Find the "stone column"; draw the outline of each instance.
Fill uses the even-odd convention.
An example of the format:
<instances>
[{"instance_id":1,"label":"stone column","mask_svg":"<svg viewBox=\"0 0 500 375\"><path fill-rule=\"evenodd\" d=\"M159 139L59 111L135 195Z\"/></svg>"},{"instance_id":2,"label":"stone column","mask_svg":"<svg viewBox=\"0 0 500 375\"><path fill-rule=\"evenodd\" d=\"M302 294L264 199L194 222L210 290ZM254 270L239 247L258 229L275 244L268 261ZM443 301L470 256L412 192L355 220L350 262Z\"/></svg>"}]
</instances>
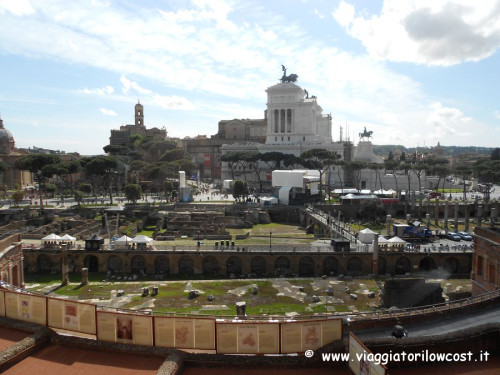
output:
<instances>
[{"instance_id":1,"label":"stone column","mask_svg":"<svg viewBox=\"0 0 500 375\"><path fill-rule=\"evenodd\" d=\"M459 203L457 200L455 203L454 220L454 231L457 232L458 232L458 221L459 207Z\"/></svg>"},{"instance_id":2,"label":"stone column","mask_svg":"<svg viewBox=\"0 0 500 375\"><path fill-rule=\"evenodd\" d=\"M243 302L237 302L236 305L236 313L238 317L239 318L244 319L246 316L246 302L242 301Z\"/></svg>"},{"instance_id":3,"label":"stone column","mask_svg":"<svg viewBox=\"0 0 500 375\"><path fill-rule=\"evenodd\" d=\"M469 230L469 205L466 201L465 206L465 214L464 221L465 227L464 229L467 233Z\"/></svg>"},{"instance_id":4,"label":"stone column","mask_svg":"<svg viewBox=\"0 0 500 375\"><path fill-rule=\"evenodd\" d=\"M390 236L391 234L391 229L392 219L391 215L387 215L386 217L387 225L387 235Z\"/></svg>"},{"instance_id":5,"label":"stone column","mask_svg":"<svg viewBox=\"0 0 500 375\"><path fill-rule=\"evenodd\" d=\"M378 238L379 234L377 233L374 234L373 247L373 261L372 259L373 274L375 277L378 276Z\"/></svg>"},{"instance_id":6,"label":"stone column","mask_svg":"<svg viewBox=\"0 0 500 375\"><path fill-rule=\"evenodd\" d=\"M447 200L445 200L444 215L444 227L446 234L448 231L448 213L449 201Z\"/></svg>"},{"instance_id":7,"label":"stone column","mask_svg":"<svg viewBox=\"0 0 500 375\"><path fill-rule=\"evenodd\" d=\"M490 223L490 227L493 228L494 228L496 224L497 210L495 207L492 207L491 210Z\"/></svg>"},{"instance_id":8,"label":"stone column","mask_svg":"<svg viewBox=\"0 0 500 375\"><path fill-rule=\"evenodd\" d=\"M81 269L82 275L82 280L81 285L87 285L89 283L88 278L88 268L83 268Z\"/></svg>"},{"instance_id":9,"label":"stone column","mask_svg":"<svg viewBox=\"0 0 500 375\"><path fill-rule=\"evenodd\" d=\"M439 219L440 203L439 197L436 197L435 204L435 213L434 222L436 227L437 227L439 223Z\"/></svg>"},{"instance_id":10,"label":"stone column","mask_svg":"<svg viewBox=\"0 0 500 375\"><path fill-rule=\"evenodd\" d=\"M67 253L66 249L62 249L64 250L61 250L61 257L62 277L62 285L67 285L69 282L68 270L67 257Z\"/></svg>"},{"instance_id":11,"label":"stone column","mask_svg":"<svg viewBox=\"0 0 500 375\"><path fill-rule=\"evenodd\" d=\"M476 216L476 222L478 227L481 227L482 218L483 210L483 206L481 205L479 205L477 209Z\"/></svg>"}]
</instances>

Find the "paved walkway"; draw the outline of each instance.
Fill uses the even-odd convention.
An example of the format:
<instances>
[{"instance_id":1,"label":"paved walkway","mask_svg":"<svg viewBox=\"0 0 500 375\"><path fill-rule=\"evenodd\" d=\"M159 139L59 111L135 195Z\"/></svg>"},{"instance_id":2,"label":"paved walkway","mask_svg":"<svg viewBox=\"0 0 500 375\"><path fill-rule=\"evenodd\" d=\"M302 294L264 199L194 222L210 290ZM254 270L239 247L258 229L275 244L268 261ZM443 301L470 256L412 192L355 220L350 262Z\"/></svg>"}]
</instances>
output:
<instances>
[{"instance_id":1,"label":"paved walkway","mask_svg":"<svg viewBox=\"0 0 500 375\"><path fill-rule=\"evenodd\" d=\"M500 323L500 306L495 307L472 313L467 312L467 314L463 316L456 316L450 317L444 311L442 320L437 321L427 322L416 325L405 325L405 329L407 329L409 337L421 337L446 334L490 323ZM373 338L386 338L391 337L392 327L366 331L354 332L360 339Z\"/></svg>"}]
</instances>

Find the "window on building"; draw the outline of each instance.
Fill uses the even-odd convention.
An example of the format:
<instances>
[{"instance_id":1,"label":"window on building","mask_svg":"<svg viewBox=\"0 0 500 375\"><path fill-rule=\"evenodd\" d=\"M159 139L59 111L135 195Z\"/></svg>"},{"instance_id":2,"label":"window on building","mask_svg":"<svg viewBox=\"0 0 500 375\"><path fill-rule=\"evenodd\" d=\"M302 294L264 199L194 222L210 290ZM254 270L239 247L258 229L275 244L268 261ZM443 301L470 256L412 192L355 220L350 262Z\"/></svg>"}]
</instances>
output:
<instances>
[{"instance_id":1,"label":"window on building","mask_svg":"<svg viewBox=\"0 0 500 375\"><path fill-rule=\"evenodd\" d=\"M284 139L284 137L281 137L281 141L285 140Z\"/></svg>"},{"instance_id":2,"label":"window on building","mask_svg":"<svg viewBox=\"0 0 500 375\"><path fill-rule=\"evenodd\" d=\"M478 276L482 276L483 274L483 257L482 257L478 255L477 257L476 268L476 273Z\"/></svg>"},{"instance_id":3,"label":"window on building","mask_svg":"<svg viewBox=\"0 0 500 375\"><path fill-rule=\"evenodd\" d=\"M304 143L306 139L304 135L303 139Z\"/></svg>"},{"instance_id":4,"label":"window on building","mask_svg":"<svg viewBox=\"0 0 500 375\"><path fill-rule=\"evenodd\" d=\"M495 266L493 264L489 264L488 271L488 281L492 283L495 283Z\"/></svg>"},{"instance_id":5,"label":"window on building","mask_svg":"<svg viewBox=\"0 0 500 375\"><path fill-rule=\"evenodd\" d=\"M279 112L278 110L274 110L274 114L273 118L274 124L274 132L277 133L279 132Z\"/></svg>"},{"instance_id":6,"label":"window on building","mask_svg":"<svg viewBox=\"0 0 500 375\"><path fill-rule=\"evenodd\" d=\"M292 123L292 111L291 109L287 109L286 122L286 131L289 133L291 133Z\"/></svg>"},{"instance_id":7,"label":"window on building","mask_svg":"<svg viewBox=\"0 0 500 375\"><path fill-rule=\"evenodd\" d=\"M285 133L285 122L286 120L285 111L286 110L282 109L280 115L280 129L281 133Z\"/></svg>"},{"instance_id":8,"label":"window on building","mask_svg":"<svg viewBox=\"0 0 500 375\"><path fill-rule=\"evenodd\" d=\"M277 137L275 137L275 141L277 141Z\"/></svg>"},{"instance_id":9,"label":"window on building","mask_svg":"<svg viewBox=\"0 0 500 375\"><path fill-rule=\"evenodd\" d=\"M288 137L288 141L290 141L290 137Z\"/></svg>"}]
</instances>

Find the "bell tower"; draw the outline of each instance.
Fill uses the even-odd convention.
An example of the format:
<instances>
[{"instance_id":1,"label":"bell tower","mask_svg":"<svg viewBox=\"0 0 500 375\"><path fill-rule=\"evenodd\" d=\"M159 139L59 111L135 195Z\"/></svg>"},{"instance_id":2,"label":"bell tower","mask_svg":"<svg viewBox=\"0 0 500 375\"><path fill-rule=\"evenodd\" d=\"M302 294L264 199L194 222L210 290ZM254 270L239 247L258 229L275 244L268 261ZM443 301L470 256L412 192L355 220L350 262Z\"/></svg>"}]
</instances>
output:
<instances>
[{"instance_id":1,"label":"bell tower","mask_svg":"<svg viewBox=\"0 0 500 375\"><path fill-rule=\"evenodd\" d=\"M139 101L138 102L135 106L135 125L138 126L144 127L144 110L143 105L141 105Z\"/></svg>"}]
</instances>

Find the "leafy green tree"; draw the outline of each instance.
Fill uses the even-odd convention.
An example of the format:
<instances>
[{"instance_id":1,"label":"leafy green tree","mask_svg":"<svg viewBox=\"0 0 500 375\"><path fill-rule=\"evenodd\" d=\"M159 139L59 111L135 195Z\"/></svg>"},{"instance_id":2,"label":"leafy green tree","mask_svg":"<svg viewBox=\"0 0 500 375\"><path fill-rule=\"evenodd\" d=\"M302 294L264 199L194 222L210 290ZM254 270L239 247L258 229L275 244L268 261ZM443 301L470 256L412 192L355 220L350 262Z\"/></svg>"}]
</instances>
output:
<instances>
[{"instance_id":1,"label":"leafy green tree","mask_svg":"<svg viewBox=\"0 0 500 375\"><path fill-rule=\"evenodd\" d=\"M82 193L90 194L92 191L92 185L87 183L81 183L79 186L79 191L84 192Z\"/></svg>"},{"instance_id":2,"label":"leafy green tree","mask_svg":"<svg viewBox=\"0 0 500 375\"><path fill-rule=\"evenodd\" d=\"M232 194L235 199L240 200L240 198L243 198L249 194L248 187L247 183L241 180L237 180L233 182L233 190Z\"/></svg>"},{"instance_id":3,"label":"leafy green tree","mask_svg":"<svg viewBox=\"0 0 500 375\"><path fill-rule=\"evenodd\" d=\"M83 200L83 192L78 190L75 190L74 193L74 198L78 205L78 207L81 207L81 203Z\"/></svg>"},{"instance_id":4,"label":"leafy green tree","mask_svg":"<svg viewBox=\"0 0 500 375\"><path fill-rule=\"evenodd\" d=\"M273 152L269 152L261 154L260 156L260 160L266 163L271 170L279 170L281 166L281 162L284 160L285 156L283 153L274 151Z\"/></svg>"},{"instance_id":5,"label":"leafy green tree","mask_svg":"<svg viewBox=\"0 0 500 375\"><path fill-rule=\"evenodd\" d=\"M4 183L0 184L0 191L2 198L5 198L6 196L6 194L8 190L8 186Z\"/></svg>"},{"instance_id":6,"label":"leafy green tree","mask_svg":"<svg viewBox=\"0 0 500 375\"><path fill-rule=\"evenodd\" d=\"M399 197L399 190L398 181L397 177L396 172L399 168L400 162L399 160L389 159L385 159L384 162L384 166L387 172L388 170L393 172L392 173L394 178L396 189L397 194Z\"/></svg>"},{"instance_id":7,"label":"leafy green tree","mask_svg":"<svg viewBox=\"0 0 500 375\"><path fill-rule=\"evenodd\" d=\"M110 155L125 155L128 153L128 149L126 146L120 145L108 145L103 147L104 152Z\"/></svg>"},{"instance_id":8,"label":"leafy green tree","mask_svg":"<svg viewBox=\"0 0 500 375\"><path fill-rule=\"evenodd\" d=\"M172 162L177 160L184 159L188 159L189 157L188 153L185 150L176 148L176 149L169 150L162 154L159 160L162 161Z\"/></svg>"},{"instance_id":9,"label":"leafy green tree","mask_svg":"<svg viewBox=\"0 0 500 375\"><path fill-rule=\"evenodd\" d=\"M320 177L320 184L319 188L320 192L320 201L323 201L322 195L323 187L323 176L325 172L331 168L341 157L337 153L328 151L324 149L311 149L301 154L301 157L304 161L304 167L314 169L319 171Z\"/></svg>"},{"instance_id":10,"label":"leafy green tree","mask_svg":"<svg viewBox=\"0 0 500 375\"><path fill-rule=\"evenodd\" d=\"M141 198L142 196L142 190L140 185L136 184L129 184L125 186L125 195L127 199L127 200L132 201L135 205L137 201L137 200Z\"/></svg>"},{"instance_id":11,"label":"leafy green tree","mask_svg":"<svg viewBox=\"0 0 500 375\"><path fill-rule=\"evenodd\" d=\"M473 166L473 170L475 175L480 183L485 185L486 190L484 192L484 196L485 200L489 200L490 196L490 191L493 184L500 182L500 160L493 160L485 158L477 161Z\"/></svg>"},{"instance_id":12,"label":"leafy green tree","mask_svg":"<svg viewBox=\"0 0 500 375\"><path fill-rule=\"evenodd\" d=\"M362 161L358 160L355 160L350 162L346 162L345 167L345 168L348 172L352 174L354 185L357 190L361 190L361 171L366 168L366 163Z\"/></svg>"},{"instance_id":13,"label":"leafy green tree","mask_svg":"<svg viewBox=\"0 0 500 375\"><path fill-rule=\"evenodd\" d=\"M463 185L463 199L465 200L467 199L466 180L471 178L473 174L473 170L471 166L466 164L457 165L453 172L456 176L458 176L462 179Z\"/></svg>"},{"instance_id":14,"label":"leafy green tree","mask_svg":"<svg viewBox=\"0 0 500 375\"><path fill-rule=\"evenodd\" d=\"M232 179L233 181L235 178L234 169L237 165L238 162L240 158L240 153L238 152L230 152L221 156L221 160L222 162L226 162L228 167L229 168L231 173Z\"/></svg>"},{"instance_id":15,"label":"leafy green tree","mask_svg":"<svg viewBox=\"0 0 500 375\"><path fill-rule=\"evenodd\" d=\"M500 160L500 148L496 148L492 151L491 156L491 160Z\"/></svg>"},{"instance_id":16,"label":"leafy green tree","mask_svg":"<svg viewBox=\"0 0 500 375\"><path fill-rule=\"evenodd\" d=\"M171 197L174 189L174 184L169 180L165 180L164 185L164 189L167 197Z\"/></svg>"},{"instance_id":17,"label":"leafy green tree","mask_svg":"<svg viewBox=\"0 0 500 375\"><path fill-rule=\"evenodd\" d=\"M97 156L92 158L85 166L86 172L92 176L100 176L103 180L104 187L108 189L110 198L110 203L113 204L113 197L112 193L111 184L113 176L117 171L118 165L118 159L114 156Z\"/></svg>"},{"instance_id":18,"label":"leafy green tree","mask_svg":"<svg viewBox=\"0 0 500 375\"><path fill-rule=\"evenodd\" d=\"M40 193L40 202L41 210L43 210L43 182L46 177L50 177L43 173L43 168L50 165L59 164L61 160L57 156L49 154L30 154L25 156L20 157L16 162L16 168L23 170L27 170L33 173L36 181L38 182ZM49 172L46 168L45 172Z\"/></svg>"},{"instance_id":19,"label":"leafy green tree","mask_svg":"<svg viewBox=\"0 0 500 375\"><path fill-rule=\"evenodd\" d=\"M18 207L21 202L23 201L24 197L25 194L23 190L17 190L12 193L12 198L14 202L16 207Z\"/></svg>"}]
</instances>

